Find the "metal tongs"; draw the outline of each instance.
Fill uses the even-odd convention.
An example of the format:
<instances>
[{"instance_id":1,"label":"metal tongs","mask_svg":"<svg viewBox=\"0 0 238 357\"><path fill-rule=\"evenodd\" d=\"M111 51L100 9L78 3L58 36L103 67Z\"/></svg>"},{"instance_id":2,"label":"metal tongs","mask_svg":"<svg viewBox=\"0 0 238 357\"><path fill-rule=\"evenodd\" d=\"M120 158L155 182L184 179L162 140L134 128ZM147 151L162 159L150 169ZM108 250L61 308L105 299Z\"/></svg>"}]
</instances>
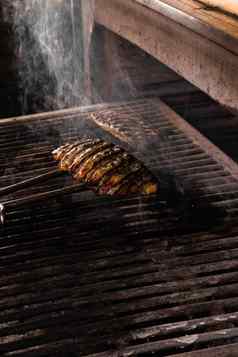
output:
<instances>
[{"instance_id":1,"label":"metal tongs","mask_svg":"<svg viewBox=\"0 0 238 357\"><path fill-rule=\"evenodd\" d=\"M43 201L49 199L56 198L66 194L85 191L89 189L84 183L79 183L62 188L53 190L16 199L7 201L0 203L0 221L3 225L5 222L6 213L8 209L17 208L23 206L28 203L33 203ZM8 195L17 191L48 180L57 177L67 173L54 168L54 170L48 172L29 179L24 180L18 183L10 185L0 189L0 196Z\"/></svg>"}]
</instances>

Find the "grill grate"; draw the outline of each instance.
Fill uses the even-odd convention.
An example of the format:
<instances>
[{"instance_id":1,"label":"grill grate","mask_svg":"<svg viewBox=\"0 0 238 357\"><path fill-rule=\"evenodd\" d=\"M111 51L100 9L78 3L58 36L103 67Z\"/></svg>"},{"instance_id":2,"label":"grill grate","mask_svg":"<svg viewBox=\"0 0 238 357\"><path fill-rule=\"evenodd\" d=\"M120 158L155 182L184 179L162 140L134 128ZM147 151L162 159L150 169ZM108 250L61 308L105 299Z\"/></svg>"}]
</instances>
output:
<instances>
[{"instance_id":1,"label":"grill grate","mask_svg":"<svg viewBox=\"0 0 238 357\"><path fill-rule=\"evenodd\" d=\"M235 356L238 340L238 247L236 217L238 192L237 166L156 98L119 104L104 105L13 120L7 120L0 124L1 170L1 186L44 172L55 167L50 155L51 149L63 141L83 134L111 137L108 131L139 157L153 170L170 169L191 187L198 187L197 200L207 200L215 207L223 208L228 212L225 222L212 223L209 229L201 223L181 219L176 210L161 205L156 197L134 197L122 199L73 194L54 200L10 210L6 225L0 228L0 356L131 356L145 356L149 355L195 357L199 354L215 356ZM6 197L13 199L23 195L46 191L67 184L69 179L62 177ZM96 118L90 120L92 112Z\"/></svg>"}]
</instances>

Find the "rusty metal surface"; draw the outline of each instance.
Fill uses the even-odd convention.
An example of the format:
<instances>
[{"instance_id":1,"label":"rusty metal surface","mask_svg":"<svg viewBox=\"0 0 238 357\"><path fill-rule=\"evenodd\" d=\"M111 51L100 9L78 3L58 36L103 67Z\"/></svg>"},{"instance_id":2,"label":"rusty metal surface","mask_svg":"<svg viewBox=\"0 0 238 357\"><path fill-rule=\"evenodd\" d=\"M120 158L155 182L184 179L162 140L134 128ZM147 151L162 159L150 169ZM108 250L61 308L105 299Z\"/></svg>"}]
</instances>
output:
<instances>
[{"instance_id":1,"label":"rusty metal surface","mask_svg":"<svg viewBox=\"0 0 238 357\"><path fill-rule=\"evenodd\" d=\"M224 356L233 356L238 339L237 325L238 319L238 255L237 226L238 182L226 168L226 161L218 161L199 145L199 138L189 137L186 127L176 126L179 121L171 118L171 110L164 111L156 99L149 99L73 110L6 121L0 124L1 170L0 186L55 168L50 153L51 149L63 141L85 134L100 136L107 135L90 120L91 113L102 113L105 127L107 118L110 125L123 132L130 140L123 144L145 160L152 169L169 166L176 174L198 187L198 199L209 199L214 207L224 207L230 214L230 220L225 225L211 222L209 229L200 222L182 221L175 210L161 206L158 198L133 197L124 199L113 199L73 195L35 205L27 205L9 212L7 225L0 228L0 348L1 356L131 356L148 356L153 353L162 356L189 356L214 356L224 350ZM27 193L42 192L65 185L65 178L55 178L50 182L12 196L16 198Z\"/></svg>"}]
</instances>

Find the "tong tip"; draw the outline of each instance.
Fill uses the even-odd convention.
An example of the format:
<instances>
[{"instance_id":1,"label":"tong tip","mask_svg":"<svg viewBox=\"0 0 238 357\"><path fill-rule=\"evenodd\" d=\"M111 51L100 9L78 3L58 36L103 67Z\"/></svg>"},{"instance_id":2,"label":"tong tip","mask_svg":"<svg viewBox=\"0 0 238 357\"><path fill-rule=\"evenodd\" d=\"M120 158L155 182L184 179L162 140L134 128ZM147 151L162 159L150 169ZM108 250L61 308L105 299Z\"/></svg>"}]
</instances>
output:
<instances>
[{"instance_id":1,"label":"tong tip","mask_svg":"<svg viewBox=\"0 0 238 357\"><path fill-rule=\"evenodd\" d=\"M0 221L3 226L5 222L5 208L3 204L0 204Z\"/></svg>"}]
</instances>

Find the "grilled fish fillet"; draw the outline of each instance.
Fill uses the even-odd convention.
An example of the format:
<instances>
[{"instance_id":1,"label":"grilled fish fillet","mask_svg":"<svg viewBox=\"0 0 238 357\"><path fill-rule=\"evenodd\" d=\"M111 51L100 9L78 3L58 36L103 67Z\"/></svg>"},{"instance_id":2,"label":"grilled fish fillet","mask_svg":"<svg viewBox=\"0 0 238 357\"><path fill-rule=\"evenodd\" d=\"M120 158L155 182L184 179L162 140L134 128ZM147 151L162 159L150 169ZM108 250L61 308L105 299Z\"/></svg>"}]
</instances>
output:
<instances>
[{"instance_id":1,"label":"grilled fish fillet","mask_svg":"<svg viewBox=\"0 0 238 357\"><path fill-rule=\"evenodd\" d=\"M151 172L138 160L120 147L106 141L97 139L87 139L83 141L76 141L71 144L67 143L53 151L53 156L55 160L59 161L59 169L70 173L75 180L89 184L95 192L101 195L121 196L131 194L150 194L158 192L158 184L157 180Z\"/></svg>"}]
</instances>

